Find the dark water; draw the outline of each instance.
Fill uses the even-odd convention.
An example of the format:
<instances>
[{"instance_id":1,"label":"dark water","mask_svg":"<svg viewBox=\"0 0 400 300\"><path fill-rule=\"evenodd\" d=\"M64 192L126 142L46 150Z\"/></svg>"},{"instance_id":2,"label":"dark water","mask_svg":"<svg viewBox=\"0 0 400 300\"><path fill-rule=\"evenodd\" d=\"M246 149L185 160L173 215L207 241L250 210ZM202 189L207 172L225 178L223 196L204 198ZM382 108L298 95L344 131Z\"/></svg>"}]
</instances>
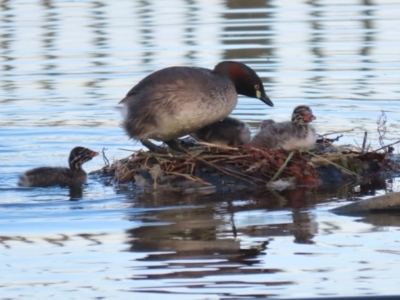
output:
<instances>
[{"instance_id":1,"label":"dark water","mask_svg":"<svg viewBox=\"0 0 400 300\"><path fill-rule=\"evenodd\" d=\"M66 165L68 151L79 144L100 151L105 147L108 159L125 157L142 146L127 139L119 125L121 117L115 108L118 102L135 83L154 70L173 65L191 65L211 68L220 60L238 60L249 64L262 77L267 93L276 105L273 109L256 100L241 97L233 115L247 121L254 132L262 119L273 117L277 120L288 120L295 105L309 104L317 117L315 126L320 133L345 131L342 143L361 144L366 129L372 146L378 146L377 120L383 110L387 117L385 142L390 143L399 139L400 55L400 4L395 1L251 1L0 1L0 262L0 298L11 299L63 297L67 299L97 298L124 299L223 299L235 297L296 297L385 294L399 294L398 265L400 261L399 217L395 215L360 217L340 217L329 213L329 209L354 198L400 190L398 178L370 184L318 190L307 188L277 192L264 191L247 194L200 195L160 194L145 195L121 188L103 185L102 178L91 177L79 196L63 188L33 189L17 187L18 174L29 168L42 165ZM85 165L88 171L99 169L105 162L99 157Z\"/></svg>"}]
</instances>

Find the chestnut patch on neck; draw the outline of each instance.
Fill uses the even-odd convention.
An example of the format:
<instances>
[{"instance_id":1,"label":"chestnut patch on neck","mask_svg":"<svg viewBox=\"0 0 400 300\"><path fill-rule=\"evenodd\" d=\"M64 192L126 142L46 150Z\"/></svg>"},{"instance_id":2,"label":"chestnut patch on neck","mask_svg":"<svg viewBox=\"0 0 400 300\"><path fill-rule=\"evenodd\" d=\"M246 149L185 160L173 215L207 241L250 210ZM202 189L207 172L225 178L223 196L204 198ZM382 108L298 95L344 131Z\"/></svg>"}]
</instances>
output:
<instances>
[{"instance_id":1,"label":"chestnut patch on neck","mask_svg":"<svg viewBox=\"0 0 400 300\"><path fill-rule=\"evenodd\" d=\"M247 77L244 68L242 64L233 62L222 62L215 67L214 71L223 75L230 78L235 84L241 81L246 81Z\"/></svg>"},{"instance_id":2,"label":"chestnut patch on neck","mask_svg":"<svg viewBox=\"0 0 400 300\"><path fill-rule=\"evenodd\" d=\"M239 81L247 81L247 76L246 78L245 73L242 66L238 64L230 64L229 67L229 75L231 79L234 83L237 83Z\"/></svg>"}]
</instances>

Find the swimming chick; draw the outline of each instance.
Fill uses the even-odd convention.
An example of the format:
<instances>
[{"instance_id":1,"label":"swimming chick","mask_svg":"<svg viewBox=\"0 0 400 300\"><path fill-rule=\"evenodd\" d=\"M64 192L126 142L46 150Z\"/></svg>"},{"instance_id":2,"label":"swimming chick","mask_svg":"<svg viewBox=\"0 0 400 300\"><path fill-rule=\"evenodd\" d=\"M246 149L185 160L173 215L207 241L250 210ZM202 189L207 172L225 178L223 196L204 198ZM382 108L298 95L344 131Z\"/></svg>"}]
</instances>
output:
<instances>
[{"instance_id":1,"label":"swimming chick","mask_svg":"<svg viewBox=\"0 0 400 300\"><path fill-rule=\"evenodd\" d=\"M316 119L311 110L308 106L302 105L296 107L293 112L291 122L275 122L270 120L266 120L266 124L261 123L261 130L252 138L251 145L255 147L274 148L282 148L286 150L291 150L299 148L313 148L317 139L317 135L314 127L308 123Z\"/></svg>"},{"instance_id":2,"label":"swimming chick","mask_svg":"<svg viewBox=\"0 0 400 300\"><path fill-rule=\"evenodd\" d=\"M216 122L205 127L199 130L192 134L196 139L209 143L220 145L226 145L231 146L238 145L242 145L250 143L251 139L251 134L249 126L246 123L232 117L228 117L223 120Z\"/></svg>"},{"instance_id":3,"label":"swimming chick","mask_svg":"<svg viewBox=\"0 0 400 300\"><path fill-rule=\"evenodd\" d=\"M79 186L86 182L87 178L87 174L82 168L83 164L99 154L99 153L83 147L76 147L70 152L69 161L69 168L61 167L41 167L32 169L27 171L19 177L18 185L28 187L46 187L55 185L68 186Z\"/></svg>"},{"instance_id":4,"label":"swimming chick","mask_svg":"<svg viewBox=\"0 0 400 300\"><path fill-rule=\"evenodd\" d=\"M129 91L125 98L119 102L123 104L125 118L123 122L123 127L130 138L141 141L143 145L152 150L156 150L149 139L166 142L171 148L176 148L177 144L173 139L198 131L206 126L225 119L236 106L238 94L259 99L268 105L273 106L272 102L265 93L262 82L254 70L242 63L231 61L223 61L215 66L213 70L204 68L179 66L162 69L151 74L143 79Z\"/></svg>"}]
</instances>

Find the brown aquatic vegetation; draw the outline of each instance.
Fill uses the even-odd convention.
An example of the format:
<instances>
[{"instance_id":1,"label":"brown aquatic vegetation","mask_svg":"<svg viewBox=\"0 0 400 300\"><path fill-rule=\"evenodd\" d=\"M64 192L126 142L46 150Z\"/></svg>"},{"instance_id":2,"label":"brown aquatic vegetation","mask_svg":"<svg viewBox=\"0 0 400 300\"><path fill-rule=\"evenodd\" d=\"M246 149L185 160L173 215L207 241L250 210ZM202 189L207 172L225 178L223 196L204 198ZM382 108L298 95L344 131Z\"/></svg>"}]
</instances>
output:
<instances>
[{"instance_id":1,"label":"brown aquatic vegetation","mask_svg":"<svg viewBox=\"0 0 400 300\"><path fill-rule=\"evenodd\" d=\"M344 176L358 179L369 172L377 172L383 169L386 153L372 152L363 153L353 149L337 147L328 142L329 146L335 148L335 152L313 151L303 150L287 151L280 149L270 149L256 148L249 146L240 146L232 147L201 143L197 146L189 149L186 153L172 153L166 148L160 153L140 151L136 152L124 159L115 161L97 172L110 176L109 182L113 181L119 183L133 182L145 189L160 189L181 190L197 192L220 186L230 186L235 189L250 188L257 186L265 186L270 182L277 180L290 178L298 184L319 185L321 181L320 168L330 165Z\"/></svg>"},{"instance_id":2,"label":"brown aquatic vegetation","mask_svg":"<svg viewBox=\"0 0 400 300\"><path fill-rule=\"evenodd\" d=\"M384 138L386 131L386 116L383 111L377 123L377 130L381 147L373 151L371 144L367 145L367 133L365 133L362 146L337 146L332 143L339 141L340 136L330 140L325 136L339 132L328 133L320 136L315 149L311 150L292 150L259 148L250 145L230 146L218 145L200 142L182 153L172 153L166 148L160 148L160 152L152 152L138 151L126 158L114 161L110 166L103 151L106 166L102 169L93 173L108 175L107 182L125 183L132 182L146 190L164 189L191 192L208 192L218 190L232 190L251 189L255 187L266 187L272 189L291 187L295 184L308 185L314 185L337 183L342 184L349 181L353 182L384 175L400 174L400 161L397 155L393 155L394 145L400 141L385 145ZM185 141L187 146L193 142Z\"/></svg>"}]
</instances>

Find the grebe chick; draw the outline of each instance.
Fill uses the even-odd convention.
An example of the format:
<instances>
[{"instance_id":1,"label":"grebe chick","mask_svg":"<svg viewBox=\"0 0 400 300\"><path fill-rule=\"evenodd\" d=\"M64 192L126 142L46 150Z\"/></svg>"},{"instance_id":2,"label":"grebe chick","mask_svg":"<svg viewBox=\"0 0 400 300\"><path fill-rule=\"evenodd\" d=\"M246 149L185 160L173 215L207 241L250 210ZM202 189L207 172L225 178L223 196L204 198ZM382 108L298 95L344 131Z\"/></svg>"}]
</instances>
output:
<instances>
[{"instance_id":1,"label":"grebe chick","mask_svg":"<svg viewBox=\"0 0 400 300\"><path fill-rule=\"evenodd\" d=\"M82 168L83 164L99 154L99 153L83 147L76 147L71 150L69 158L69 168L61 167L41 167L32 169L25 172L24 174L20 175L18 184L21 186L30 187L46 187L55 185L66 186L79 186L86 182L87 178L87 174Z\"/></svg>"},{"instance_id":2,"label":"grebe chick","mask_svg":"<svg viewBox=\"0 0 400 300\"><path fill-rule=\"evenodd\" d=\"M260 131L252 138L251 145L255 147L274 148L282 148L286 150L291 150L299 148L313 148L317 139L317 135L314 127L308 123L316 119L309 107L304 105L300 105L295 108L292 115L292 120L287 122L275 122L262 125Z\"/></svg>"},{"instance_id":3,"label":"grebe chick","mask_svg":"<svg viewBox=\"0 0 400 300\"><path fill-rule=\"evenodd\" d=\"M246 123L232 117L228 117L223 120L216 122L205 127L199 130L192 134L192 136L201 141L214 144L231 146L249 144L251 140L251 134L249 126Z\"/></svg>"}]
</instances>

